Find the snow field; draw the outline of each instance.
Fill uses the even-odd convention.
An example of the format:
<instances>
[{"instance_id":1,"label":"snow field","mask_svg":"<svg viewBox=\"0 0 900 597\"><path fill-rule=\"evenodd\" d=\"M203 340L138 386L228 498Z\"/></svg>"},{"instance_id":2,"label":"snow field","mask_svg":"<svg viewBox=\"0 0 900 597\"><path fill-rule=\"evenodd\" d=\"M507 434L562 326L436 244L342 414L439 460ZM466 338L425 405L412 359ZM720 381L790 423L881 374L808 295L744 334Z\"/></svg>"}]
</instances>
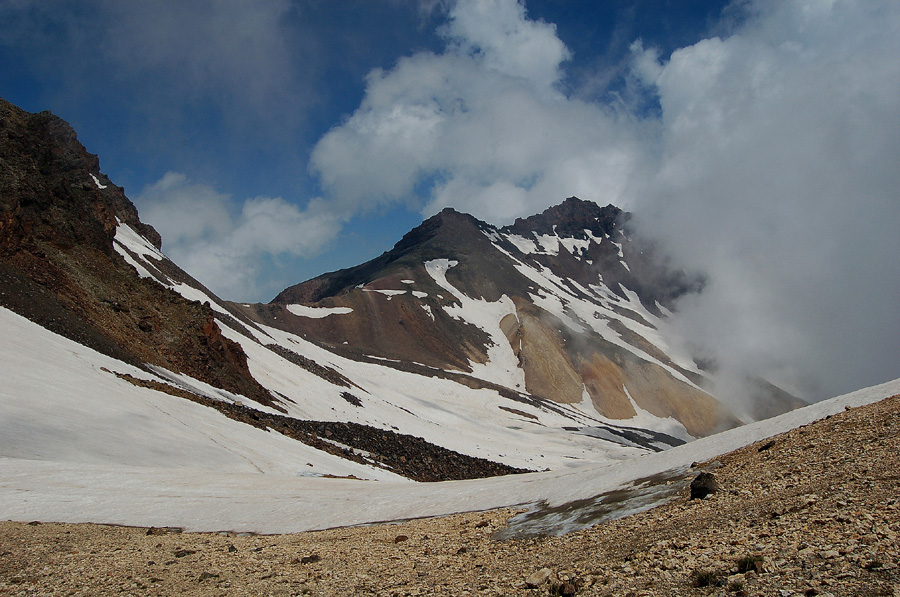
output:
<instances>
[{"instance_id":1,"label":"snow field","mask_svg":"<svg viewBox=\"0 0 900 597\"><path fill-rule=\"evenodd\" d=\"M216 399L240 399L248 405L264 408L243 397L236 397L185 376L161 370L157 377L56 335L10 311L0 308L0 326L3 330L0 351L0 457L28 461L52 461L75 467L83 465L148 467L290 475L311 470L374 479L402 479L390 473L357 464L314 449L276 433L267 432L230 419L212 409L184 399L134 385L117 377L113 372L188 386Z\"/></svg>"}]
</instances>

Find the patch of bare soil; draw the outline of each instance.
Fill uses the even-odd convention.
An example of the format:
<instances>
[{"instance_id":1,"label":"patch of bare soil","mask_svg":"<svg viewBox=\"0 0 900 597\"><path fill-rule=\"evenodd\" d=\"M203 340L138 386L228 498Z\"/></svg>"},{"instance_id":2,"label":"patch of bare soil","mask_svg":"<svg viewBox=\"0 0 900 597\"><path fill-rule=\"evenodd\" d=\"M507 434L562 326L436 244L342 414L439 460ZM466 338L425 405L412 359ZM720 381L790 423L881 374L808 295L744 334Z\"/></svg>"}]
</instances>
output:
<instances>
[{"instance_id":1,"label":"patch of bare soil","mask_svg":"<svg viewBox=\"0 0 900 597\"><path fill-rule=\"evenodd\" d=\"M720 490L703 499L690 500L687 489L673 501L655 509L559 537L499 542L491 537L514 512L502 510L401 523L278 536L240 536L232 534L182 534L174 530L55 524L0 523L0 594L165 595L179 594L224 595L634 595L899 596L900 588L900 395L874 405L853 409L724 456L714 474Z\"/></svg>"}]
</instances>

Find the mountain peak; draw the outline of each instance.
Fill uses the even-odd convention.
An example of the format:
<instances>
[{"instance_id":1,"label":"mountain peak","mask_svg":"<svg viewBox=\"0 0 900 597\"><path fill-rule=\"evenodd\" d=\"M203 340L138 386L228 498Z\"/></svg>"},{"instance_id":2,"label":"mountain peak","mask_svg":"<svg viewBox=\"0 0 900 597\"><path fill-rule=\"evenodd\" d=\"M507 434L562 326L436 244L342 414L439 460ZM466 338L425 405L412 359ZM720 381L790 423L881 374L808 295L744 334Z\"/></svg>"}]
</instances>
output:
<instances>
[{"instance_id":1,"label":"mountain peak","mask_svg":"<svg viewBox=\"0 0 900 597\"><path fill-rule=\"evenodd\" d=\"M124 222L139 232L159 249L162 241L155 229L139 220L136 208L126 197L122 188L115 185L101 172L99 158L86 150L69 124L49 111L30 113L0 98L0 160L5 166L0 174L0 189L9 191L0 195L0 212L9 222L0 222L0 248L7 253L14 252L27 238L51 239L56 245L71 246L88 242L109 252L118 222Z\"/></svg>"},{"instance_id":2,"label":"mountain peak","mask_svg":"<svg viewBox=\"0 0 900 597\"><path fill-rule=\"evenodd\" d=\"M597 236L610 235L629 219L630 215L612 204L602 207L595 203L572 196L558 205L547 208L542 213L525 218L517 218L513 224L502 229L504 233L521 234L535 233L553 235L554 231L561 236L573 236L581 234L586 228Z\"/></svg>"},{"instance_id":3,"label":"mountain peak","mask_svg":"<svg viewBox=\"0 0 900 597\"><path fill-rule=\"evenodd\" d=\"M460 247L470 247L489 242L481 232L491 226L468 214L446 207L405 234L390 250L367 262L357 266L323 274L312 279L292 286L284 290L273 299L272 303L307 303L316 302L352 287L369 282L386 268L401 264L419 263L429 259L453 256Z\"/></svg>"}]
</instances>

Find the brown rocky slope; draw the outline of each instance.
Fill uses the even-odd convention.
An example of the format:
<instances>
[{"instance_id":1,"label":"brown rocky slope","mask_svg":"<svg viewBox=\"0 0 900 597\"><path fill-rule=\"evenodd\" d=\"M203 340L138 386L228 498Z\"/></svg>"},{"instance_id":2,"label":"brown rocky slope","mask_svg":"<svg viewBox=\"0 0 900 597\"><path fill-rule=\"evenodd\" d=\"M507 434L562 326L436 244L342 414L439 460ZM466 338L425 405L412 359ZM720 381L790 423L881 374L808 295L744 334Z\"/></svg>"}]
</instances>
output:
<instances>
[{"instance_id":1,"label":"brown rocky slope","mask_svg":"<svg viewBox=\"0 0 900 597\"><path fill-rule=\"evenodd\" d=\"M155 230L139 221L137 211L121 189L100 172L98 157L87 152L68 123L48 112L30 114L0 98L0 304L57 333L113 357L140 366L151 363L267 404L274 404L272 396L250 374L242 348L222 335L210 307L189 300L149 279L144 279L114 250L114 239L120 222L131 227L159 248L161 241ZM169 276L190 277L169 261L161 265Z\"/></svg>"},{"instance_id":2,"label":"brown rocky slope","mask_svg":"<svg viewBox=\"0 0 900 597\"><path fill-rule=\"evenodd\" d=\"M900 395L875 404L850 410L723 456L715 473L722 490L702 500L689 500L686 490L668 505L558 537L498 542L491 537L514 512L505 510L383 525L280 536L236 536L232 534L179 534L176 529L148 529L82 525L0 523L0 592L11 594L259 595L570 595L635 596L675 595L854 596L900 596Z\"/></svg>"},{"instance_id":3,"label":"brown rocky slope","mask_svg":"<svg viewBox=\"0 0 900 597\"><path fill-rule=\"evenodd\" d=\"M563 203L502 229L447 207L405 235L389 252L358 266L326 274L283 290L271 303L246 308L247 317L295 333L354 359L374 355L391 362L414 363L471 375L474 364L485 364L494 341L482 327L465 320L458 310L464 298L492 303L508 297L516 307L500 324L525 379L507 387L511 391L562 404L581 403L586 391L599 415L614 419L630 419L637 414L633 403L656 416L676 418L695 438L740 424L731 412L704 389L704 376L679 366L648 340L659 330L640 313L664 317L661 308L703 285L699 279L670 268L649 243L630 239L625 228L631 215L617 208L569 197ZM296 316L289 307L294 304L343 309L343 314L319 318ZM444 273L454 292L442 286L428 271L426 264L440 259L455 264ZM618 339L615 343L598 331L605 324ZM548 244L541 250L528 251L528 243ZM799 406L785 402L783 411ZM555 314L547 302L559 304Z\"/></svg>"}]
</instances>

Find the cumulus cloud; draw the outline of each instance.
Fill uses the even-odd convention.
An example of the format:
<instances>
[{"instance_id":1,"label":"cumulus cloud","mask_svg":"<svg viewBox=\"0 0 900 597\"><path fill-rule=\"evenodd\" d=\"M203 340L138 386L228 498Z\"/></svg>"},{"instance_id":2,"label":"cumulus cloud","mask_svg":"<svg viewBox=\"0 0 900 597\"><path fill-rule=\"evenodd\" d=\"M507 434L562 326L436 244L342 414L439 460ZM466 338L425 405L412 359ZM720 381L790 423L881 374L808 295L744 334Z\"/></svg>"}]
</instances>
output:
<instances>
[{"instance_id":1,"label":"cumulus cloud","mask_svg":"<svg viewBox=\"0 0 900 597\"><path fill-rule=\"evenodd\" d=\"M368 75L366 94L359 108L346 121L323 137L312 154L311 167L330 194L348 210L361 210L397 201L417 201L424 195L427 215L449 204L491 221L510 221L517 216L530 215L565 193L601 200L620 200L627 179L642 168L643 152L637 149L653 131L653 123L647 124L613 107L566 98L556 87L569 54L551 24L529 20L523 5L512 0L464 0L456 3L442 32L448 44L443 54L421 53L400 60L393 70L375 70Z\"/></svg>"},{"instance_id":2,"label":"cumulus cloud","mask_svg":"<svg viewBox=\"0 0 900 597\"><path fill-rule=\"evenodd\" d=\"M443 31L448 40L449 52L476 57L484 68L508 75L532 81L537 89L553 87L561 77L560 65L571 58L570 52L556 34L555 25L526 19L525 7L521 4L504 0L458 0Z\"/></svg>"},{"instance_id":3,"label":"cumulus cloud","mask_svg":"<svg viewBox=\"0 0 900 597\"><path fill-rule=\"evenodd\" d=\"M267 280L258 264L267 259L276 259L283 256L308 257L316 255L340 230L340 219L319 200L314 200L303 210L281 198L261 197L250 198L239 204L228 195L217 192L212 186L191 182L184 174L169 172L160 180L144 189L137 199L143 219L156 227L166 242L163 248L166 254L217 294L235 300L258 300L261 295L281 290L281 280Z\"/></svg>"},{"instance_id":4,"label":"cumulus cloud","mask_svg":"<svg viewBox=\"0 0 900 597\"><path fill-rule=\"evenodd\" d=\"M684 342L733 371L761 374L815 399L900 375L900 316L894 304L900 295L900 263L896 230L900 229L900 169L895 166L900 147L900 5L871 0L759 0L733 5L725 35L701 40L667 56L635 39L626 93L593 103L562 94L558 84L570 55L551 24L530 20L523 4L512 0L461 0L455 4L443 29L447 47L442 54L421 53L400 60L393 69L372 71L361 107L319 141L310 164L328 192L349 212L423 197L426 215L448 205L500 224L533 213L572 194L634 210L648 233L660 238L683 265L709 274L707 290L681 303L672 342Z\"/></svg>"}]
</instances>

